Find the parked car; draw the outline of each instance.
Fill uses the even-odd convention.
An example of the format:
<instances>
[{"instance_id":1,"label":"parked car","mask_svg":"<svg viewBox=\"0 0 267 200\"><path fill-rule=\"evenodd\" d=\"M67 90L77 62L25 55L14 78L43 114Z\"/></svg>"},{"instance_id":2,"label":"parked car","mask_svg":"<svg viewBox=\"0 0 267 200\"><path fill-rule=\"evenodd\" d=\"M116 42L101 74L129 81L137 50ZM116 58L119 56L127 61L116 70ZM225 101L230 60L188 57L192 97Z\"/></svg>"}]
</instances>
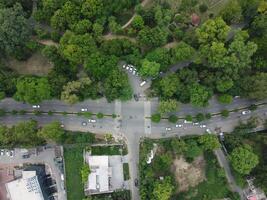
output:
<instances>
[{"instance_id":1,"label":"parked car","mask_svg":"<svg viewBox=\"0 0 267 200\"><path fill-rule=\"evenodd\" d=\"M203 124L199 126L201 127L199 128L204 128L208 127L204 124Z\"/></svg>"},{"instance_id":2,"label":"parked car","mask_svg":"<svg viewBox=\"0 0 267 200\"><path fill-rule=\"evenodd\" d=\"M0 156L6 155L5 154L5 150L1 149L0 152Z\"/></svg>"},{"instance_id":3,"label":"parked car","mask_svg":"<svg viewBox=\"0 0 267 200\"><path fill-rule=\"evenodd\" d=\"M199 122L193 122L193 125L199 125Z\"/></svg>"},{"instance_id":4,"label":"parked car","mask_svg":"<svg viewBox=\"0 0 267 200\"><path fill-rule=\"evenodd\" d=\"M64 124L61 124L60 127L63 128L64 128Z\"/></svg>"},{"instance_id":5,"label":"parked car","mask_svg":"<svg viewBox=\"0 0 267 200\"><path fill-rule=\"evenodd\" d=\"M139 184L138 182L138 179L135 179L134 183L137 188Z\"/></svg>"},{"instance_id":6,"label":"parked car","mask_svg":"<svg viewBox=\"0 0 267 200\"><path fill-rule=\"evenodd\" d=\"M134 94L134 97L135 101L139 101L139 98L137 94Z\"/></svg>"},{"instance_id":7,"label":"parked car","mask_svg":"<svg viewBox=\"0 0 267 200\"><path fill-rule=\"evenodd\" d=\"M171 131L172 129L170 127L166 127L165 131L166 130L167 131Z\"/></svg>"},{"instance_id":8,"label":"parked car","mask_svg":"<svg viewBox=\"0 0 267 200\"><path fill-rule=\"evenodd\" d=\"M132 66L131 68L130 66L129 71L132 72L133 70Z\"/></svg>"},{"instance_id":9,"label":"parked car","mask_svg":"<svg viewBox=\"0 0 267 200\"><path fill-rule=\"evenodd\" d=\"M176 124L176 128L180 128L184 126L181 124Z\"/></svg>"},{"instance_id":10,"label":"parked car","mask_svg":"<svg viewBox=\"0 0 267 200\"><path fill-rule=\"evenodd\" d=\"M26 159L30 157L30 155L29 154L25 154L21 156L23 157L21 158Z\"/></svg>"},{"instance_id":11,"label":"parked car","mask_svg":"<svg viewBox=\"0 0 267 200\"><path fill-rule=\"evenodd\" d=\"M8 150L5 151L6 156L10 156L10 151Z\"/></svg>"},{"instance_id":12,"label":"parked car","mask_svg":"<svg viewBox=\"0 0 267 200\"><path fill-rule=\"evenodd\" d=\"M91 123L96 123L96 120L94 119L88 119L88 122Z\"/></svg>"},{"instance_id":13,"label":"parked car","mask_svg":"<svg viewBox=\"0 0 267 200\"><path fill-rule=\"evenodd\" d=\"M140 87L144 86L146 83L146 81L142 81L144 82L140 83Z\"/></svg>"},{"instance_id":14,"label":"parked car","mask_svg":"<svg viewBox=\"0 0 267 200\"><path fill-rule=\"evenodd\" d=\"M246 115L251 113L251 111L249 110L244 110L246 111L242 111L242 115Z\"/></svg>"},{"instance_id":15,"label":"parked car","mask_svg":"<svg viewBox=\"0 0 267 200\"><path fill-rule=\"evenodd\" d=\"M14 157L14 150L10 150L10 157Z\"/></svg>"},{"instance_id":16,"label":"parked car","mask_svg":"<svg viewBox=\"0 0 267 200\"><path fill-rule=\"evenodd\" d=\"M127 65L126 68L126 70L129 70L129 65Z\"/></svg>"},{"instance_id":17,"label":"parked car","mask_svg":"<svg viewBox=\"0 0 267 200\"><path fill-rule=\"evenodd\" d=\"M128 64L123 64L122 68L125 69L127 65Z\"/></svg>"},{"instance_id":18,"label":"parked car","mask_svg":"<svg viewBox=\"0 0 267 200\"><path fill-rule=\"evenodd\" d=\"M210 129L206 129L206 132L210 134L211 134L211 130Z\"/></svg>"},{"instance_id":19,"label":"parked car","mask_svg":"<svg viewBox=\"0 0 267 200\"><path fill-rule=\"evenodd\" d=\"M132 74L133 73L134 76L136 74L136 70L133 70Z\"/></svg>"},{"instance_id":20,"label":"parked car","mask_svg":"<svg viewBox=\"0 0 267 200\"><path fill-rule=\"evenodd\" d=\"M32 105L32 108L40 108L40 105Z\"/></svg>"},{"instance_id":21,"label":"parked car","mask_svg":"<svg viewBox=\"0 0 267 200\"><path fill-rule=\"evenodd\" d=\"M86 108L81 108L82 113L83 112L87 112L89 110Z\"/></svg>"},{"instance_id":22,"label":"parked car","mask_svg":"<svg viewBox=\"0 0 267 200\"><path fill-rule=\"evenodd\" d=\"M84 121L80 124L82 124L82 126L86 126L87 124L88 123Z\"/></svg>"}]
</instances>

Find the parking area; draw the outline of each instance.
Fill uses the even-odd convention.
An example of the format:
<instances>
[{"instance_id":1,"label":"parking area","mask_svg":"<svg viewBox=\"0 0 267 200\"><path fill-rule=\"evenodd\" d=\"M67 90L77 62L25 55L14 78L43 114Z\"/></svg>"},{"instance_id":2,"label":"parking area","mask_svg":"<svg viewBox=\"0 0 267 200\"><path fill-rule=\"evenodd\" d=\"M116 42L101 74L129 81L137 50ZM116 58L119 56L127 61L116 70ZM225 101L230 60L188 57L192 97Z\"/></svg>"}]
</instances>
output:
<instances>
[{"instance_id":1,"label":"parking area","mask_svg":"<svg viewBox=\"0 0 267 200\"><path fill-rule=\"evenodd\" d=\"M31 149L24 149L4 150L0 150L0 152L5 151L3 152L12 151L13 153L11 157L10 154L3 153L0 157L0 162L1 172L0 176L3 176L3 179L0 177L1 183L0 188L1 194L5 195L5 183L13 179L13 166L23 166L23 164L44 164L48 172L51 176L56 182L57 188L57 193L55 197L60 200L67 200L66 195L64 183L64 171L62 149L60 146L47 146Z\"/></svg>"},{"instance_id":2,"label":"parking area","mask_svg":"<svg viewBox=\"0 0 267 200\"><path fill-rule=\"evenodd\" d=\"M114 174L115 175L111 176L110 184L111 184L113 190L120 189L127 189L129 188L128 184L129 183L124 181L123 172L123 157L121 156L110 156L109 159L109 164L111 168L112 166L112 174Z\"/></svg>"}]
</instances>

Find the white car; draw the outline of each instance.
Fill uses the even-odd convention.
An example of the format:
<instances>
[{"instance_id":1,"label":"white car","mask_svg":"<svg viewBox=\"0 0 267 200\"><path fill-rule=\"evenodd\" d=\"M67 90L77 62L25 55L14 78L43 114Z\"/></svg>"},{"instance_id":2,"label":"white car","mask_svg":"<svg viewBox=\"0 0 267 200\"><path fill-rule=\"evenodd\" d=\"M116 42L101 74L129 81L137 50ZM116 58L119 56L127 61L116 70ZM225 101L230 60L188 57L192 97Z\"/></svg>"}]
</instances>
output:
<instances>
[{"instance_id":1,"label":"white car","mask_svg":"<svg viewBox=\"0 0 267 200\"><path fill-rule=\"evenodd\" d=\"M7 155L5 156L10 156L10 151L8 150L6 150L5 154Z\"/></svg>"},{"instance_id":2,"label":"white car","mask_svg":"<svg viewBox=\"0 0 267 200\"><path fill-rule=\"evenodd\" d=\"M134 76L136 74L136 70L135 70L132 72Z\"/></svg>"},{"instance_id":3,"label":"white car","mask_svg":"<svg viewBox=\"0 0 267 200\"><path fill-rule=\"evenodd\" d=\"M125 64L123 64L122 68L125 69L127 65Z\"/></svg>"},{"instance_id":4,"label":"white car","mask_svg":"<svg viewBox=\"0 0 267 200\"><path fill-rule=\"evenodd\" d=\"M0 156L2 156L6 153L5 152L2 148L0 151Z\"/></svg>"},{"instance_id":5,"label":"white car","mask_svg":"<svg viewBox=\"0 0 267 200\"><path fill-rule=\"evenodd\" d=\"M176 124L176 128L182 128L184 126L181 124Z\"/></svg>"},{"instance_id":6,"label":"white car","mask_svg":"<svg viewBox=\"0 0 267 200\"><path fill-rule=\"evenodd\" d=\"M206 132L210 134L211 134L211 130L210 129L206 129Z\"/></svg>"},{"instance_id":7,"label":"white car","mask_svg":"<svg viewBox=\"0 0 267 200\"><path fill-rule=\"evenodd\" d=\"M87 112L89 110L86 108L81 108L82 113L83 112Z\"/></svg>"},{"instance_id":8,"label":"white car","mask_svg":"<svg viewBox=\"0 0 267 200\"><path fill-rule=\"evenodd\" d=\"M64 124L61 124L60 127L63 128L64 128Z\"/></svg>"},{"instance_id":9,"label":"white car","mask_svg":"<svg viewBox=\"0 0 267 200\"><path fill-rule=\"evenodd\" d=\"M194 122L193 125L199 125L199 122Z\"/></svg>"},{"instance_id":10,"label":"white car","mask_svg":"<svg viewBox=\"0 0 267 200\"><path fill-rule=\"evenodd\" d=\"M172 129L170 127L166 127L165 131L166 130L167 131L171 131Z\"/></svg>"},{"instance_id":11,"label":"white car","mask_svg":"<svg viewBox=\"0 0 267 200\"><path fill-rule=\"evenodd\" d=\"M126 65L126 70L130 69L129 68L129 64L127 67Z\"/></svg>"},{"instance_id":12,"label":"white car","mask_svg":"<svg viewBox=\"0 0 267 200\"><path fill-rule=\"evenodd\" d=\"M40 105L32 105L32 108L40 108Z\"/></svg>"},{"instance_id":13,"label":"white car","mask_svg":"<svg viewBox=\"0 0 267 200\"><path fill-rule=\"evenodd\" d=\"M204 124L203 124L199 126L201 127L199 128L204 128L208 127Z\"/></svg>"},{"instance_id":14,"label":"white car","mask_svg":"<svg viewBox=\"0 0 267 200\"><path fill-rule=\"evenodd\" d=\"M133 70L132 66L131 68L130 66L129 71L132 72Z\"/></svg>"},{"instance_id":15,"label":"white car","mask_svg":"<svg viewBox=\"0 0 267 200\"><path fill-rule=\"evenodd\" d=\"M87 122L84 122L84 121L80 124L83 126L87 126Z\"/></svg>"},{"instance_id":16,"label":"white car","mask_svg":"<svg viewBox=\"0 0 267 200\"><path fill-rule=\"evenodd\" d=\"M142 81L144 82L140 83L140 87L144 86L146 83L146 81Z\"/></svg>"},{"instance_id":17,"label":"white car","mask_svg":"<svg viewBox=\"0 0 267 200\"><path fill-rule=\"evenodd\" d=\"M10 150L10 157L14 157L14 150Z\"/></svg>"},{"instance_id":18,"label":"white car","mask_svg":"<svg viewBox=\"0 0 267 200\"><path fill-rule=\"evenodd\" d=\"M251 111L249 110L244 110L246 111L242 111L242 115L246 115L251 113Z\"/></svg>"},{"instance_id":19,"label":"white car","mask_svg":"<svg viewBox=\"0 0 267 200\"><path fill-rule=\"evenodd\" d=\"M96 123L96 120L94 119L88 119L88 122L91 123Z\"/></svg>"},{"instance_id":20,"label":"white car","mask_svg":"<svg viewBox=\"0 0 267 200\"><path fill-rule=\"evenodd\" d=\"M184 120L184 123L187 124L192 123L192 121L190 121Z\"/></svg>"}]
</instances>

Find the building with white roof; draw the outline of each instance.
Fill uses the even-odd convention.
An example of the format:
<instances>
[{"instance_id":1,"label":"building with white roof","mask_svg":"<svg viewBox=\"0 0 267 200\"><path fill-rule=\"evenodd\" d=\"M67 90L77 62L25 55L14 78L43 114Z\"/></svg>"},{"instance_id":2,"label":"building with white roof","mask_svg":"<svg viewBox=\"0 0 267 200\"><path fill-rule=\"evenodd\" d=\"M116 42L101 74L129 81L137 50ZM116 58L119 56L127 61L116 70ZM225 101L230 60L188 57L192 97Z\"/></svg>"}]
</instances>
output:
<instances>
[{"instance_id":1,"label":"building with white roof","mask_svg":"<svg viewBox=\"0 0 267 200\"><path fill-rule=\"evenodd\" d=\"M11 200L44 200L44 199L39 182L38 183L38 178L36 174L36 171L23 171L22 174L22 178L6 183L6 187L8 198Z\"/></svg>"}]
</instances>

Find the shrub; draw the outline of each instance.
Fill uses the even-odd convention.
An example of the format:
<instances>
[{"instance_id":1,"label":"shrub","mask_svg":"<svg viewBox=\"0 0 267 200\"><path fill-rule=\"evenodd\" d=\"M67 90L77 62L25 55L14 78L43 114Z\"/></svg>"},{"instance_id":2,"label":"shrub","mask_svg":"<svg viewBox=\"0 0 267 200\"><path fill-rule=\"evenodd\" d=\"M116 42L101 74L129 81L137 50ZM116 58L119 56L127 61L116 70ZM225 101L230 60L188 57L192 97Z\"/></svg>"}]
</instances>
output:
<instances>
[{"instance_id":1,"label":"shrub","mask_svg":"<svg viewBox=\"0 0 267 200\"><path fill-rule=\"evenodd\" d=\"M229 111L225 109L226 110L222 110L221 112L221 116L225 118L229 116Z\"/></svg>"},{"instance_id":2,"label":"shrub","mask_svg":"<svg viewBox=\"0 0 267 200\"><path fill-rule=\"evenodd\" d=\"M205 13L208 9L208 6L204 3L200 5L199 6L199 10L201 13Z\"/></svg>"},{"instance_id":3,"label":"shrub","mask_svg":"<svg viewBox=\"0 0 267 200\"><path fill-rule=\"evenodd\" d=\"M193 117L190 115L186 115L185 120L189 121L193 121Z\"/></svg>"},{"instance_id":4,"label":"shrub","mask_svg":"<svg viewBox=\"0 0 267 200\"><path fill-rule=\"evenodd\" d=\"M257 105L253 104L249 106L248 109L252 111L255 111L257 109Z\"/></svg>"},{"instance_id":5,"label":"shrub","mask_svg":"<svg viewBox=\"0 0 267 200\"><path fill-rule=\"evenodd\" d=\"M168 119L168 121L172 123L176 123L178 119L179 118L175 115L170 115Z\"/></svg>"},{"instance_id":6,"label":"shrub","mask_svg":"<svg viewBox=\"0 0 267 200\"><path fill-rule=\"evenodd\" d=\"M195 118L196 118L197 122L200 122L205 120L205 115L201 113L198 113Z\"/></svg>"},{"instance_id":7,"label":"shrub","mask_svg":"<svg viewBox=\"0 0 267 200\"><path fill-rule=\"evenodd\" d=\"M48 115L51 116L53 115L53 112L52 111L48 111Z\"/></svg>"},{"instance_id":8,"label":"shrub","mask_svg":"<svg viewBox=\"0 0 267 200\"><path fill-rule=\"evenodd\" d=\"M92 115L92 113L90 112L83 112L82 115L87 118L90 118Z\"/></svg>"},{"instance_id":9,"label":"shrub","mask_svg":"<svg viewBox=\"0 0 267 200\"><path fill-rule=\"evenodd\" d=\"M11 113L13 115L15 115L19 112L16 110L12 110Z\"/></svg>"},{"instance_id":10,"label":"shrub","mask_svg":"<svg viewBox=\"0 0 267 200\"><path fill-rule=\"evenodd\" d=\"M37 116L42 114L41 111L37 110L35 110L34 109L33 114Z\"/></svg>"},{"instance_id":11,"label":"shrub","mask_svg":"<svg viewBox=\"0 0 267 200\"><path fill-rule=\"evenodd\" d=\"M116 119L115 118L118 116L116 114L112 114L112 118Z\"/></svg>"},{"instance_id":12,"label":"shrub","mask_svg":"<svg viewBox=\"0 0 267 200\"><path fill-rule=\"evenodd\" d=\"M211 113L206 113L205 116L206 119L211 119L212 116Z\"/></svg>"},{"instance_id":13,"label":"shrub","mask_svg":"<svg viewBox=\"0 0 267 200\"><path fill-rule=\"evenodd\" d=\"M160 113L156 113L152 115L151 118L152 122L157 123L159 123L161 119L161 114Z\"/></svg>"},{"instance_id":14,"label":"shrub","mask_svg":"<svg viewBox=\"0 0 267 200\"><path fill-rule=\"evenodd\" d=\"M24 110L20 110L19 113L21 115L25 115L26 111Z\"/></svg>"},{"instance_id":15,"label":"shrub","mask_svg":"<svg viewBox=\"0 0 267 200\"><path fill-rule=\"evenodd\" d=\"M0 116L4 116L6 113L4 109L0 109Z\"/></svg>"},{"instance_id":16,"label":"shrub","mask_svg":"<svg viewBox=\"0 0 267 200\"><path fill-rule=\"evenodd\" d=\"M100 112L99 113L98 112L96 116L98 119L102 119L104 116L104 114Z\"/></svg>"},{"instance_id":17,"label":"shrub","mask_svg":"<svg viewBox=\"0 0 267 200\"><path fill-rule=\"evenodd\" d=\"M220 95L218 99L219 102L223 104L228 104L232 103L233 99L233 97L232 96L227 94L222 94L224 95Z\"/></svg>"}]
</instances>

